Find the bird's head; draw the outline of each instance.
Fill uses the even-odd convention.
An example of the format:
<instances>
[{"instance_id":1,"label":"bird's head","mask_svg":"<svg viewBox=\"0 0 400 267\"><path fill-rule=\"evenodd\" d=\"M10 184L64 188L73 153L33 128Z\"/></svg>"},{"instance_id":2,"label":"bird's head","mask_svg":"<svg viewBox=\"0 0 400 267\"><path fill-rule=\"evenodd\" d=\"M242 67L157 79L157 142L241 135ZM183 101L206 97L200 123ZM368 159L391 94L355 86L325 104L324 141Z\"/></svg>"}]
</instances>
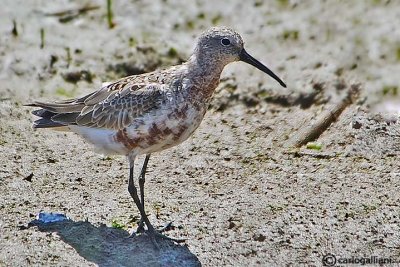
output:
<instances>
[{"instance_id":1,"label":"bird's head","mask_svg":"<svg viewBox=\"0 0 400 267\"><path fill-rule=\"evenodd\" d=\"M195 54L197 58L201 58L201 61L205 63L212 62L224 66L232 62L239 61L245 62L255 67L269 75L279 82L281 86L286 87L285 83L267 67L247 53L244 47L244 43L242 38L235 30L225 27L214 27L201 34L196 45Z\"/></svg>"}]
</instances>

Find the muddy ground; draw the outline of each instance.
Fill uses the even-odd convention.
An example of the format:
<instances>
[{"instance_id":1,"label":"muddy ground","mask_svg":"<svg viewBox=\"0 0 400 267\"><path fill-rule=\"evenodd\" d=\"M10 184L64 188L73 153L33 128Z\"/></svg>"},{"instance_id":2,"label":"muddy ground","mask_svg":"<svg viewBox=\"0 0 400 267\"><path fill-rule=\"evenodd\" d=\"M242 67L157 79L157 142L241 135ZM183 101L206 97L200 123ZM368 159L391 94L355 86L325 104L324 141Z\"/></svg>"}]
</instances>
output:
<instances>
[{"instance_id":1,"label":"muddy ground","mask_svg":"<svg viewBox=\"0 0 400 267\"><path fill-rule=\"evenodd\" d=\"M400 149L399 97L400 49L400 10L398 1L242 1L218 2L198 1L189 4L184 1L114 1L113 6L113 29L108 28L106 1L24 1L4 0L0 12L0 266L302 266L321 266L323 256L330 253L338 258L375 256L400 261L400 174L398 157ZM248 52L268 65L289 85L285 90L266 75L244 63L235 63L226 68L211 107L198 131L182 145L154 155L151 160L146 185L147 198L146 207L151 220L157 227L173 220L174 227L167 235L188 239L184 246L162 241L158 252L145 236L129 239L128 235L135 228L139 215L127 191L127 162L121 157L105 158L93 152L90 146L73 134L50 131L32 131L30 109L21 105L34 99L53 100L80 96L99 88L102 82L179 63L190 55L196 36L211 25L228 25L242 33ZM314 149L293 149L288 145L295 134L313 123L318 116L336 104L353 84L360 84L360 95L315 142ZM40 211L65 213L71 221L27 228ZM61 12L93 6L84 12Z\"/></svg>"}]
</instances>

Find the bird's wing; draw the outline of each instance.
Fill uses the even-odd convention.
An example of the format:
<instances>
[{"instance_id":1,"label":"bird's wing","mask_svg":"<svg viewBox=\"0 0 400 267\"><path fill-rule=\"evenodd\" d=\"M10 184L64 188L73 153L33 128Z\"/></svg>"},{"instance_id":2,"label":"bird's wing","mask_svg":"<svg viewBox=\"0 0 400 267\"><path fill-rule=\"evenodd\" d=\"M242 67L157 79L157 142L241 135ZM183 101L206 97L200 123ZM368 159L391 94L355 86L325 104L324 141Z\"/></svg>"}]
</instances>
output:
<instances>
[{"instance_id":1,"label":"bird's wing","mask_svg":"<svg viewBox=\"0 0 400 267\"><path fill-rule=\"evenodd\" d=\"M77 125L98 128L121 129L129 125L136 118L148 112L154 108L160 105L165 98L165 92L164 94L165 85L155 80L150 84L146 77L146 81L139 76L135 80L135 77L128 77L108 85L97 91L80 98L53 103L34 102L33 106L37 106L43 109L32 112L36 115L45 118L62 125Z\"/></svg>"}]
</instances>

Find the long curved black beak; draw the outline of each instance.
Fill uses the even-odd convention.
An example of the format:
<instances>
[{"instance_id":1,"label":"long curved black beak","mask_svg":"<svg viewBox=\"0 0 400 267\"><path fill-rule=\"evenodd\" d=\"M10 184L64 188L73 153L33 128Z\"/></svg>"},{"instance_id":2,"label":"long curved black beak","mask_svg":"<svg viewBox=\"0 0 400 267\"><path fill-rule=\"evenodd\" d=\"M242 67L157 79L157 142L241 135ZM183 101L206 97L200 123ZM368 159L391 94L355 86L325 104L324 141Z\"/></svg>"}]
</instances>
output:
<instances>
[{"instance_id":1,"label":"long curved black beak","mask_svg":"<svg viewBox=\"0 0 400 267\"><path fill-rule=\"evenodd\" d=\"M255 67L274 78L277 82L278 81L281 86L286 88L286 84L276 75L267 67L257 60L250 55L249 55L243 48L239 56L240 60L249 64Z\"/></svg>"}]
</instances>

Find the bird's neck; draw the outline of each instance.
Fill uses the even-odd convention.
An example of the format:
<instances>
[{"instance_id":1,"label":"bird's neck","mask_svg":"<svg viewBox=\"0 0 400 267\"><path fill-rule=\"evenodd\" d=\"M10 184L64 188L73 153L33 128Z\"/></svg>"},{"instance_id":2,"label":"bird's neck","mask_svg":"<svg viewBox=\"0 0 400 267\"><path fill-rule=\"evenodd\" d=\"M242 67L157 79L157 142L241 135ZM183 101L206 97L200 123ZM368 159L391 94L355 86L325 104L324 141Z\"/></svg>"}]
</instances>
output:
<instances>
[{"instance_id":1,"label":"bird's neck","mask_svg":"<svg viewBox=\"0 0 400 267\"><path fill-rule=\"evenodd\" d=\"M218 60L209 60L210 58L201 57L194 54L190 57L187 63L188 69L190 73L193 73L192 80L194 86L199 90L207 97L211 97L215 89L219 83L221 73L224 67L222 64L218 64Z\"/></svg>"}]
</instances>

